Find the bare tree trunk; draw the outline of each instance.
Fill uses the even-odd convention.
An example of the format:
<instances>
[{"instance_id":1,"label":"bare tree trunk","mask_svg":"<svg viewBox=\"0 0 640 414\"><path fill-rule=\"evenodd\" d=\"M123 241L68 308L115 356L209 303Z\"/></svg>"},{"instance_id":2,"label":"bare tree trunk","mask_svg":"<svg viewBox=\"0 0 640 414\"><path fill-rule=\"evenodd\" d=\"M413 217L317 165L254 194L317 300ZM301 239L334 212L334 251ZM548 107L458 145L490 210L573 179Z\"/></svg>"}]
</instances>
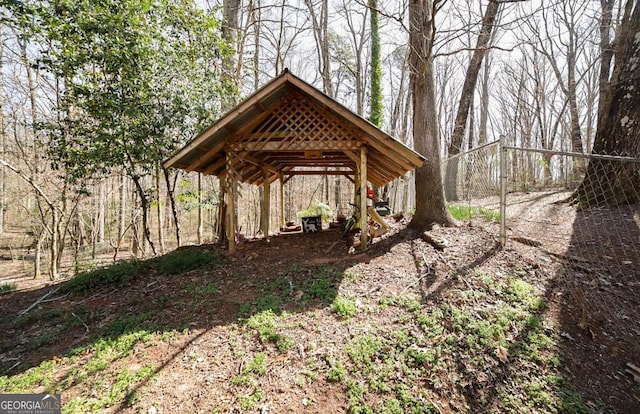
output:
<instances>
[{"instance_id":1,"label":"bare tree trunk","mask_svg":"<svg viewBox=\"0 0 640 414\"><path fill-rule=\"evenodd\" d=\"M227 80L237 88L239 80L236 75L238 71L236 67L237 60L238 39L240 0L223 0L223 7L224 22L222 26L222 34L227 43L232 46L235 53L224 57L223 62L223 67ZM236 94L228 94L223 97L223 112L234 106L237 98Z\"/></svg>"},{"instance_id":2,"label":"bare tree trunk","mask_svg":"<svg viewBox=\"0 0 640 414\"><path fill-rule=\"evenodd\" d=\"M38 236L37 234L37 239L35 247L34 272L34 279L40 279L42 276L42 270L41 266L42 258L42 246L45 236L45 232L43 228Z\"/></svg>"},{"instance_id":3,"label":"bare tree trunk","mask_svg":"<svg viewBox=\"0 0 640 414\"><path fill-rule=\"evenodd\" d=\"M118 253L125 235L126 228L126 224L127 186L126 175L122 172L120 181L119 192L118 221L118 230L117 239L116 243L114 247L114 253L113 260L116 261Z\"/></svg>"},{"instance_id":4,"label":"bare tree trunk","mask_svg":"<svg viewBox=\"0 0 640 414\"><path fill-rule=\"evenodd\" d=\"M460 152L462 148L462 144L468 119L468 114L472 106L475 88L485 55L486 55L497 26L498 15L499 15L500 2L490 0L485 11L482 22L482 26L467 71L462 89L451 142L449 149L449 155L454 155ZM485 65L485 73L482 82L486 82L488 75L488 70Z\"/></svg>"},{"instance_id":5,"label":"bare tree trunk","mask_svg":"<svg viewBox=\"0 0 640 414\"><path fill-rule=\"evenodd\" d=\"M151 235L148 216L150 208L149 207L149 201L140 181L140 177L134 175L130 178L132 178L137 191L140 198L142 214L142 220L144 240L146 240L150 247L153 255L158 255L151 237Z\"/></svg>"},{"instance_id":6,"label":"bare tree trunk","mask_svg":"<svg viewBox=\"0 0 640 414\"><path fill-rule=\"evenodd\" d=\"M170 180L169 172L166 168L162 167L164 172L165 182L167 188L168 196L170 202L172 214L174 221L175 227L177 248L181 246L181 232L179 220L175 198L175 183L172 187Z\"/></svg>"},{"instance_id":7,"label":"bare tree trunk","mask_svg":"<svg viewBox=\"0 0 640 414\"><path fill-rule=\"evenodd\" d=\"M613 56L613 48L611 43L610 32L612 23L613 9L616 0L601 0L602 10L602 15L599 26L600 36L600 63L599 86L598 126L603 122L599 118L605 115L605 110L604 106L609 86L609 78L611 71L611 63Z\"/></svg>"},{"instance_id":8,"label":"bare tree trunk","mask_svg":"<svg viewBox=\"0 0 640 414\"><path fill-rule=\"evenodd\" d=\"M328 0L321 0L321 5L320 16L317 15L314 4L311 0L304 0L310 13L313 32L317 47L318 60L320 68L320 72L323 82L323 90L329 97L334 97L334 92L331 80L331 73L329 47L328 18Z\"/></svg>"},{"instance_id":9,"label":"bare tree trunk","mask_svg":"<svg viewBox=\"0 0 640 414\"><path fill-rule=\"evenodd\" d=\"M415 178L408 175L407 176L408 180L407 181L403 183L402 200L402 211L405 212L409 212L410 208L410 179Z\"/></svg>"},{"instance_id":10,"label":"bare tree trunk","mask_svg":"<svg viewBox=\"0 0 640 414\"><path fill-rule=\"evenodd\" d=\"M598 75L592 71L587 78L588 80L586 98L586 113L585 146L585 153L589 153L591 152L595 128L595 123L597 115L594 112L596 105L596 100L598 96L597 89Z\"/></svg>"},{"instance_id":11,"label":"bare tree trunk","mask_svg":"<svg viewBox=\"0 0 640 414\"><path fill-rule=\"evenodd\" d=\"M602 106L603 113L599 114L599 123L593 150L593 154L620 155L640 158L640 81L638 61L640 61L640 0L627 0L624 13L614 44L615 56L613 70L609 88ZM571 199L584 208L598 207L606 205L628 205L640 201L640 164L615 162L598 159L591 159L583 180Z\"/></svg>"},{"instance_id":12,"label":"bare tree trunk","mask_svg":"<svg viewBox=\"0 0 640 414\"><path fill-rule=\"evenodd\" d=\"M3 86L4 82L3 75L4 45L4 36L2 30L2 26L0 23L0 156L5 157L6 147L6 140L4 124L4 95ZM6 168L3 164L0 168L0 239L1 241L4 231L5 216L7 199L6 192Z\"/></svg>"},{"instance_id":13,"label":"bare tree trunk","mask_svg":"<svg viewBox=\"0 0 640 414\"><path fill-rule=\"evenodd\" d=\"M563 37L567 41L562 43L566 48L566 81L564 80L561 66L555 56L554 47L555 43L551 39L547 22L543 25L545 36L538 33L538 27L532 26L533 30L539 37L538 41L541 48L540 52L546 57L557 79L558 85L564 94L569 108L570 124L570 130L567 134L570 138L571 150L575 152L583 152L582 134L580 126L580 116L578 106L576 72L576 62L578 50L578 28L575 21L575 2L562 2L553 8L555 18L560 21L554 21L554 28L563 23ZM576 159L574 163L576 173L584 172L583 159ZM558 12L557 8L562 8L562 13Z\"/></svg>"},{"instance_id":14,"label":"bare tree trunk","mask_svg":"<svg viewBox=\"0 0 640 414\"><path fill-rule=\"evenodd\" d=\"M203 233L204 229L203 214L203 195L202 178L202 174L198 172L197 179L198 203L198 212L197 235L197 244L203 244Z\"/></svg>"},{"instance_id":15,"label":"bare tree trunk","mask_svg":"<svg viewBox=\"0 0 640 414\"><path fill-rule=\"evenodd\" d=\"M164 220L162 212L161 193L161 189L160 172L158 166L156 166L155 177L155 183L157 195L156 209L157 221L157 226L158 238L160 249L160 253L164 254L166 250L165 245L165 240L163 228Z\"/></svg>"},{"instance_id":16,"label":"bare tree trunk","mask_svg":"<svg viewBox=\"0 0 640 414\"><path fill-rule=\"evenodd\" d=\"M59 271L59 253L58 249L59 235L59 226L60 216L58 210L52 207L51 212L52 216L51 221L51 227L50 260L50 279L55 281L58 277Z\"/></svg>"},{"instance_id":17,"label":"bare tree trunk","mask_svg":"<svg viewBox=\"0 0 640 414\"><path fill-rule=\"evenodd\" d=\"M488 3L483 19L482 25L472 57L467 71L462 89L450 145L449 144L448 153L449 157L459 154L462 150L462 146L472 100L483 59L486 53L492 37L493 32L497 24L498 13L500 8L500 3L493 0ZM446 177L447 187L446 199L450 201L458 200L457 190L457 182L458 164L455 162L447 165Z\"/></svg>"},{"instance_id":18,"label":"bare tree trunk","mask_svg":"<svg viewBox=\"0 0 640 414\"><path fill-rule=\"evenodd\" d=\"M25 40L20 40L19 42L21 51L21 55L27 76L29 94L31 118L31 129L33 133L33 164L32 166L34 178L39 172L39 146L37 142L37 136L36 125L38 116L37 114L36 89L33 71L33 67L29 61L27 53L27 44Z\"/></svg>"},{"instance_id":19,"label":"bare tree trunk","mask_svg":"<svg viewBox=\"0 0 640 414\"><path fill-rule=\"evenodd\" d=\"M467 150L473 149L473 144L475 132L475 111L474 106L475 98L475 94L472 94L470 104L468 119L468 134L466 146Z\"/></svg>"},{"instance_id":20,"label":"bare tree trunk","mask_svg":"<svg viewBox=\"0 0 640 414\"><path fill-rule=\"evenodd\" d=\"M544 167L544 185L546 186L550 184L552 180L551 163L551 161L553 154L551 154L545 153L544 155L543 153Z\"/></svg>"},{"instance_id":21,"label":"bare tree trunk","mask_svg":"<svg viewBox=\"0 0 640 414\"><path fill-rule=\"evenodd\" d=\"M410 224L411 228L421 231L428 229L434 224L452 224L453 220L448 211L443 189L440 165L440 144L437 118L432 54L434 26L433 5L433 0L412 0L409 5L410 39L410 54L409 63L411 70L410 81L413 99L413 131L414 143L416 151L428 157L424 164L415 170L416 178L416 205L415 214Z\"/></svg>"},{"instance_id":22,"label":"bare tree trunk","mask_svg":"<svg viewBox=\"0 0 640 414\"><path fill-rule=\"evenodd\" d=\"M6 187L6 170L4 165L0 167L0 239L1 239L5 229L5 222L7 202ZM6 149L6 141L3 129L2 116L0 115L0 152L4 157ZM2 109L0 107L0 114Z\"/></svg>"},{"instance_id":23,"label":"bare tree trunk","mask_svg":"<svg viewBox=\"0 0 640 414\"><path fill-rule=\"evenodd\" d=\"M144 247L140 236L139 223L139 209L137 208L138 202L138 192L133 190L130 194L130 208L127 210L130 215L130 225L131 229L130 236L130 247L132 255L137 258L141 256L141 253L144 254L143 249Z\"/></svg>"},{"instance_id":24,"label":"bare tree trunk","mask_svg":"<svg viewBox=\"0 0 640 414\"><path fill-rule=\"evenodd\" d=\"M403 136L399 137L398 134L399 126L403 112L404 102L403 98L408 100L407 94L405 90L406 74L406 61L401 68L400 79L400 83L398 87L396 98L393 103L393 108L390 120L390 134L396 138L400 138L404 142L405 137Z\"/></svg>"},{"instance_id":25,"label":"bare tree trunk","mask_svg":"<svg viewBox=\"0 0 640 414\"><path fill-rule=\"evenodd\" d=\"M285 10L286 0L282 0L280 7L280 15L278 36L277 40L276 49L275 63L274 67L276 76L281 72L283 64L282 45L284 41L285 29Z\"/></svg>"},{"instance_id":26,"label":"bare tree trunk","mask_svg":"<svg viewBox=\"0 0 640 414\"><path fill-rule=\"evenodd\" d=\"M260 0L252 0L249 4L249 14L254 32L253 68L254 72L254 90L258 91L260 84L259 72L261 45L260 39L261 27L260 20L261 16L260 9Z\"/></svg>"},{"instance_id":27,"label":"bare tree trunk","mask_svg":"<svg viewBox=\"0 0 640 414\"><path fill-rule=\"evenodd\" d=\"M402 64L400 76L400 82L395 99L392 106L393 108L390 120L390 135L406 143L406 129L399 134L398 131L402 126L401 117L406 116L402 109L405 108L404 99L409 100L408 95L405 90L406 76L406 61ZM394 189L397 193L400 177L392 182L385 185L382 189L380 200L389 200ZM389 206L393 209L394 206Z\"/></svg>"},{"instance_id":28,"label":"bare tree trunk","mask_svg":"<svg viewBox=\"0 0 640 414\"><path fill-rule=\"evenodd\" d=\"M567 30L566 37L568 37L566 65L567 63L567 87L569 107L571 122L571 137L572 151L577 152L584 152L584 147L582 141L582 135L580 125L580 117L578 107L577 93L576 68L576 62L578 50L578 29L575 20L575 11L572 3L566 3L563 9L563 14L562 19L566 26ZM583 158L578 161L579 166L578 171L584 171ZM569 7L569 12L566 11Z\"/></svg>"},{"instance_id":29,"label":"bare tree trunk","mask_svg":"<svg viewBox=\"0 0 640 414\"><path fill-rule=\"evenodd\" d=\"M570 49L567 56L568 77L569 107L571 118L571 136L572 150L575 152L584 152L584 147L582 141L582 136L579 119L579 113L577 99L577 86L575 76L576 56L576 52L574 48L574 36L575 34L570 31Z\"/></svg>"},{"instance_id":30,"label":"bare tree trunk","mask_svg":"<svg viewBox=\"0 0 640 414\"><path fill-rule=\"evenodd\" d=\"M489 111L489 89L490 67L491 58L487 57L484 61L484 66L481 81L481 98L480 121L478 136L478 145L481 146L488 142L487 134Z\"/></svg>"},{"instance_id":31,"label":"bare tree trunk","mask_svg":"<svg viewBox=\"0 0 640 414\"><path fill-rule=\"evenodd\" d=\"M338 11L343 15L346 25L345 29L348 33L354 55L354 62L353 66L346 69L352 75L355 88L356 104L356 113L362 117L364 113L364 109L366 84L366 78L363 74L363 63L364 47L369 36L365 23L367 18L368 8L364 8L364 14L360 15L363 5L359 2L354 2L342 1L342 8ZM355 21L356 17L362 17L362 24L358 25ZM349 6L354 4L357 9L357 13Z\"/></svg>"},{"instance_id":32,"label":"bare tree trunk","mask_svg":"<svg viewBox=\"0 0 640 414\"><path fill-rule=\"evenodd\" d=\"M341 185L341 181L340 177L336 177L335 179L334 186L334 199L336 208L336 212L341 206L342 201L341 199L342 195Z\"/></svg>"},{"instance_id":33,"label":"bare tree trunk","mask_svg":"<svg viewBox=\"0 0 640 414\"><path fill-rule=\"evenodd\" d=\"M218 226L218 241L223 242L228 241L226 237L226 226L227 208L225 195L227 190L226 189L226 180L224 177L219 180L219 189L218 212L218 216L217 220Z\"/></svg>"},{"instance_id":34,"label":"bare tree trunk","mask_svg":"<svg viewBox=\"0 0 640 414\"><path fill-rule=\"evenodd\" d=\"M312 28L317 48L318 61L320 66L320 72L323 83L323 91L330 97L334 98L334 90L331 78L331 72L329 46L328 19L328 0L321 0L321 5L320 16L317 15L313 2L310 0L304 0L311 16ZM326 174L322 179L323 181L322 200L328 202L329 196L329 181ZM323 170L327 171L327 167Z\"/></svg>"},{"instance_id":35,"label":"bare tree trunk","mask_svg":"<svg viewBox=\"0 0 640 414\"><path fill-rule=\"evenodd\" d=\"M96 239L97 243L103 243L105 238L105 206L106 208L105 182L103 181L99 183L98 205L96 222L97 228L97 237ZM81 227L82 225L81 221L80 223Z\"/></svg>"}]
</instances>

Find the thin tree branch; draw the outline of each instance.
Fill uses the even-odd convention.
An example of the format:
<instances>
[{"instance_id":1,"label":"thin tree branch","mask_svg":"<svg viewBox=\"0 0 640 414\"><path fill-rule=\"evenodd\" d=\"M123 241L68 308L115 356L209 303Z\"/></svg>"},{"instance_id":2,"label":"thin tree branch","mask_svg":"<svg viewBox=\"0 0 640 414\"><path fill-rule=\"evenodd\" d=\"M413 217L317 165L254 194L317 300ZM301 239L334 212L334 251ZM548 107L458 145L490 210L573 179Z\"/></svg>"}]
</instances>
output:
<instances>
[{"instance_id":1,"label":"thin tree branch","mask_svg":"<svg viewBox=\"0 0 640 414\"><path fill-rule=\"evenodd\" d=\"M517 44L512 47L508 48L497 46L492 46L484 48L479 49L475 48L462 48L454 50L454 51L438 53L433 55L433 58L450 56L455 55L459 53L472 51L479 50L492 50L492 49L509 52L512 52L518 48L523 45L528 44L528 42L522 42Z\"/></svg>"}]
</instances>

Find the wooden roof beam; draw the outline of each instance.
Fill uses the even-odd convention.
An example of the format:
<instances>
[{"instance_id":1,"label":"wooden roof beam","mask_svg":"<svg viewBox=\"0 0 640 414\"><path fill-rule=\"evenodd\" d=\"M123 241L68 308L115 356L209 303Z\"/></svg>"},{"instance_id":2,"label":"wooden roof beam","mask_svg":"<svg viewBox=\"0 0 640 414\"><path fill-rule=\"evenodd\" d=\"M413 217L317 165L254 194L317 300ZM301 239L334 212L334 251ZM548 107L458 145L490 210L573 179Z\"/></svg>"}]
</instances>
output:
<instances>
[{"instance_id":1,"label":"wooden roof beam","mask_svg":"<svg viewBox=\"0 0 640 414\"><path fill-rule=\"evenodd\" d=\"M277 175L280 171L277 168L270 164L263 161L261 161L247 153L248 152L244 152L239 154L239 158L244 160L262 169L262 168L266 168Z\"/></svg>"},{"instance_id":2,"label":"wooden roof beam","mask_svg":"<svg viewBox=\"0 0 640 414\"><path fill-rule=\"evenodd\" d=\"M187 166L186 165L185 172L191 172L195 170L201 166L205 161L209 159L219 152L224 148L225 143L223 141L215 145L204 154L200 157L194 162Z\"/></svg>"},{"instance_id":3,"label":"wooden roof beam","mask_svg":"<svg viewBox=\"0 0 640 414\"><path fill-rule=\"evenodd\" d=\"M339 151L354 150L358 148L357 144L345 141L337 142L325 142L321 144L316 144L316 142L308 141L300 141L294 140L292 141L268 141L263 143L257 142L244 142L240 141L233 144L233 149L237 151L242 151L259 152L263 151L274 152L298 152L308 150Z\"/></svg>"},{"instance_id":4,"label":"wooden roof beam","mask_svg":"<svg viewBox=\"0 0 640 414\"><path fill-rule=\"evenodd\" d=\"M385 164L376 160L371 160L368 164L368 169L371 171L375 171L385 175L402 175L404 170L399 170L390 164Z\"/></svg>"},{"instance_id":5,"label":"wooden roof beam","mask_svg":"<svg viewBox=\"0 0 640 414\"><path fill-rule=\"evenodd\" d=\"M321 176L336 175L349 176L354 174L350 171L342 171L330 170L326 171L304 170L296 170L294 171L290 171L284 174L287 176L291 175L295 175L314 176L312 175Z\"/></svg>"},{"instance_id":6,"label":"wooden roof beam","mask_svg":"<svg viewBox=\"0 0 640 414\"><path fill-rule=\"evenodd\" d=\"M216 171L217 170L225 166L226 162L226 157L222 157L219 159L214 163L208 166L207 167L202 173L206 175L210 175Z\"/></svg>"}]
</instances>

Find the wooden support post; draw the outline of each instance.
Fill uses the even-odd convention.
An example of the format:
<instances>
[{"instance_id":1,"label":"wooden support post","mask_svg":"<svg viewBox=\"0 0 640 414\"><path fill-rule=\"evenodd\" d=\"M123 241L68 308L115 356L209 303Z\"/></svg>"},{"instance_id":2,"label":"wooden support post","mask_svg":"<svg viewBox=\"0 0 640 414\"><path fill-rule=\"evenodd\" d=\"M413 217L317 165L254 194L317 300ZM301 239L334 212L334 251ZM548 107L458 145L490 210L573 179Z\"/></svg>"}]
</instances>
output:
<instances>
[{"instance_id":1,"label":"wooden support post","mask_svg":"<svg viewBox=\"0 0 640 414\"><path fill-rule=\"evenodd\" d=\"M367 155L366 146L363 145L360 149L359 181L359 188L360 186L359 196L360 223L361 235L360 239L361 245L361 249L365 250L367 246L367 170Z\"/></svg>"},{"instance_id":2,"label":"wooden support post","mask_svg":"<svg viewBox=\"0 0 640 414\"><path fill-rule=\"evenodd\" d=\"M217 232L218 240L222 242L227 241L227 236L226 231L228 223L226 222L227 218L227 199L226 180L227 182L226 174L225 174L219 178L219 202L217 220Z\"/></svg>"},{"instance_id":3,"label":"wooden support post","mask_svg":"<svg viewBox=\"0 0 640 414\"><path fill-rule=\"evenodd\" d=\"M232 162L231 152L227 151L227 159L226 188L227 210L227 233L229 254L232 254L236 252L236 233L237 229L236 216L236 207L235 203L236 195L236 174Z\"/></svg>"},{"instance_id":4,"label":"wooden support post","mask_svg":"<svg viewBox=\"0 0 640 414\"><path fill-rule=\"evenodd\" d=\"M360 172L359 165L354 174L354 180L353 178L354 186L354 197L352 202L357 205L359 205L360 199L360 190Z\"/></svg>"},{"instance_id":5,"label":"wooden support post","mask_svg":"<svg viewBox=\"0 0 640 414\"><path fill-rule=\"evenodd\" d=\"M285 209L284 194L285 196L284 187L285 184L284 179L284 175L280 173L279 179L280 187L279 185L280 207L280 228L284 228L285 224Z\"/></svg>"},{"instance_id":6,"label":"wooden support post","mask_svg":"<svg viewBox=\"0 0 640 414\"><path fill-rule=\"evenodd\" d=\"M265 168L263 168L264 181L263 182L263 196L261 208L261 230L265 239L269 237L270 207L270 192L269 171Z\"/></svg>"}]
</instances>

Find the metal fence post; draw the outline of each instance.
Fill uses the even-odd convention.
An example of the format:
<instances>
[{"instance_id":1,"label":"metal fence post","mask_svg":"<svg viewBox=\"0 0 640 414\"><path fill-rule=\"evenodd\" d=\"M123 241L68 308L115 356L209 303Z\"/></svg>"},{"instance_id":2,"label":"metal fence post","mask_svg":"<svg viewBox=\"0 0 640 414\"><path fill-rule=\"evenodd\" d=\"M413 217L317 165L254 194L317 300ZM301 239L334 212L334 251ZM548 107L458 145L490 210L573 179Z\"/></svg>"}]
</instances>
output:
<instances>
[{"instance_id":1,"label":"metal fence post","mask_svg":"<svg viewBox=\"0 0 640 414\"><path fill-rule=\"evenodd\" d=\"M499 239L502 247L506 246L506 203L507 181L507 176L506 159L507 153L506 142L506 137L502 134L499 139L500 167L500 234Z\"/></svg>"}]
</instances>

